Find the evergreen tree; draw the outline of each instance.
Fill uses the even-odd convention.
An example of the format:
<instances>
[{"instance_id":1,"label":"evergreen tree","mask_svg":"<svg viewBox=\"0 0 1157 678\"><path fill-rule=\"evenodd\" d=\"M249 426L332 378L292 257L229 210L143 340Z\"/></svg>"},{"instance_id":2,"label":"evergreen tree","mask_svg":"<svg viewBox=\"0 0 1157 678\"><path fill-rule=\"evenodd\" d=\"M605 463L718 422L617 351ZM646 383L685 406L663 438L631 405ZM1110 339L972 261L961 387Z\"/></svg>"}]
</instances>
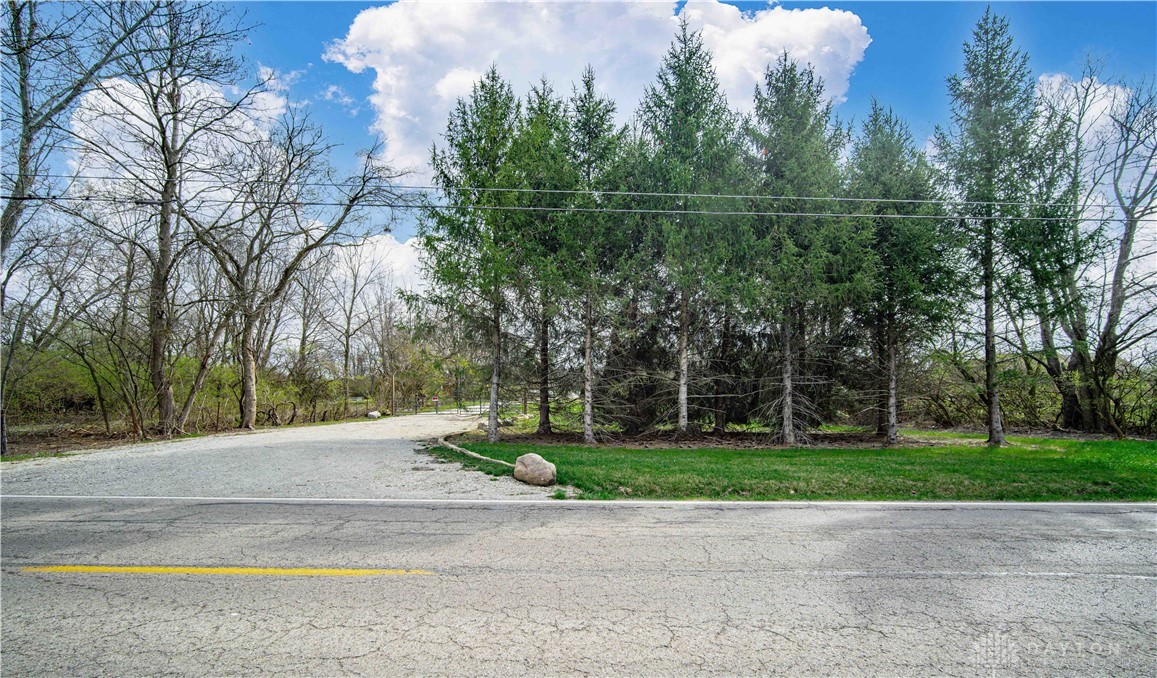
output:
<instances>
[{"instance_id":1,"label":"evergreen tree","mask_svg":"<svg viewBox=\"0 0 1157 678\"><path fill-rule=\"evenodd\" d=\"M544 80L527 95L524 113L512 142L508 161L503 169L502 185L513 190L503 193L504 204L519 209L508 214L519 245L514 254L521 272L520 289L531 318L536 349L539 397L539 434L551 433L550 411L551 331L563 290L562 249L567 220L572 218L565 210L574 197L566 192L578 187L578 174L568 152L569 142L568 121L565 101L556 95L549 83Z\"/></svg>"},{"instance_id":2,"label":"evergreen tree","mask_svg":"<svg viewBox=\"0 0 1157 678\"><path fill-rule=\"evenodd\" d=\"M826 341L809 342L809 333L837 323L853 292L864 287L866 265L865 236L846 219L818 215L837 210L830 200L840 189L839 155L846 136L833 120L831 104L823 97L823 83L810 66L799 66L785 53L765 70L764 82L756 87L754 117L748 129L753 164L760 192L776 200L759 202L760 211L774 211L783 215L761 217L757 229L761 247L760 279L764 287L764 317L777 327L781 356L779 411L777 418L784 444L794 445L808 421L817 419L814 403L808 402L798 388L806 350L815 350ZM825 315L834 323L820 322Z\"/></svg>"},{"instance_id":3,"label":"evergreen tree","mask_svg":"<svg viewBox=\"0 0 1157 678\"><path fill-rule=\"evenodd\" d=\"M510 151L520 120L520 105L511 88L493 65L473 88L469 97L458 101L448 120L443 148L433 147L431 162L435 182L444 195L445 207L433 206L424 211L420 226L425 266L431 281L429 297L437 304L450 309L463 321L472 325L490 339L491 374L488 437L492 443L498 441L498 412L504 324L510 311L508 300L518 273L517 254L521 245L511 212L502 210L507 194L490 189L503 188Z\"/></svg>"},{"instance_id":4,"label":"evergreen tree","mask_svg":"<svg viewBox=\"0 0 1157 678\"><path fill-rule=\"evenodd\" d=\"M583 385L582 399L583 405L582 423L584 442L594 443L594 353L598 321L602 316L602 303L619 254L624 250L623 236L627 231L610 214L586 211L567 221L561 265L565 266L571 287L581 302ZM599 193L616 188L614 170L624 143L625 130L617 129L614 122L615 105L612 99L596 94L594 69L588 66L584 71L580 85L575 88L568 104L570 161L577 172L578 186L584 193L578 194L571 203L577 208L592 209L609 206L610 201Z\"/></svg>"},{"instance_id":5,"label":"evergreen tree","mask_svg":"<svg viewBox=\"0 0 1157 678\"><path fill-rule=\"evenodd\" d=\"M692 329L693 305L709 306L718 298L721 284L725 284L732 269L727 263L731 249L727 243L736 233L735 223L714 215L693 214L697 211L719 211L727 207L722 201L691 196L733 192L739 176L738 120L727 103L701 35L691 31L685 19L677 36L664 58L654 84L647 87L639 113L643 135L649 144L653 166L654 191L672 195L653 202L658 208L676 212L659 221L663 268L677 296L678 336L678 370L677 423L680 433L688 430L689 355Z\"/></svg>"},{"instance_id":6,"label":"evergreen tree","mask_svg":"<svg viewBox=\"0 0 1157 678\"><path fill-rule=\"evenodd\" d=\"M927 336L947 314L947 298L952 289L951 240L947 235L944 221L929 219L942 211L932 200L937 198L926 158L915 146L907 125L890 110L873 101L869 115L853 148L848 174L849 194L866 199L856 207L856 212L880 215L868 223L871 235L870 245L876 264L875 288L866 307L866 323L871 331L875 362L884 379L880 433L884 433L889 444L896 444L898 423L897 352L904 346Z\"/></svg>"},{"instance_id":7,"label":"evergreen tree","mask_svg":"<svg viewBox=\"0 0 1157 678\"><path fill-rule=\"evenodd\" d=\"M996 282L1004 237L1011 218L1024 214L1018 203L1022 201L1035 117L1034 83L1026 54L1015 47L1007 20L988 9L973 31L972 42L964 44L964 71L948 78L948 89L952 101L951 124L946 128L938 128L935 136L938 158L961 203L963 224L971 242L971 254L978 265L983 291L985 390L984 397L988 412L989 445L1005 443L999 399L995 322Z\"/></svg>"},{"instance_id":8,"label":"evergreen tree","mask_svg":"<svg viewBox=\"0 0 1157 678\"><path fill-rule=\"evenodd\" d=\"M674 369L664 338L669 332L669 291L660 265L663 249L661 223L664 215L632 210L651 204L640 199L640 192L654 191L657 184L651 146L636 124L624 135L621 149L609 169L606 183L613 191L599 197L610 209L627 211L607 214L616 237L608 254L608 285L613 289L608 301L613 305L606 316L611 319L606 358L601 375L603 403L602 408L608 418L630 435L637 434L656 422L663 405L662 398L671 380L663 378Z\"/></svg>"}]
</instances>

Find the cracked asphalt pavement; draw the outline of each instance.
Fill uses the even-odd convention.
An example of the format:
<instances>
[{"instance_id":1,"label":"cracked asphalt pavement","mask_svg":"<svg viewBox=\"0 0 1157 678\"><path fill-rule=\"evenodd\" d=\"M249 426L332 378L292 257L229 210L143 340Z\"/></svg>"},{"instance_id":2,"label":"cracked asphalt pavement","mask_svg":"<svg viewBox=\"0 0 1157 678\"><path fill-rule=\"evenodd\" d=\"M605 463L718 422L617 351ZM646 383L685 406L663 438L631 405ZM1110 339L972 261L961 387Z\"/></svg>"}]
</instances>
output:
<instances>
[{"instance_id":1,"label":"cracked asphalt pavement","mask_svg":"<svg viewBox=\"0 0 1157 678\"><path fill-rule=\"evenodd\" d=\"M4 498L2 508L3 669L10 675L627 675L1156 675L1157 669L1153 506L822 504L613 504L590 502L348 502ZM23 566L45 564L385 568L422 569L431 575L346 577L93 574L24 571Z\"/></svg>"},{"instance_id":2,"label":"cracked asphalt pavement","mask_svg":"<svg viewBox=\"0 0 1157 678\"><path fill-rule=\"evenodd\" d=\"M426 472L414 441L469 422L431 417L316 428L191 440L3 468L0 507L0 661L6 676L153 675L751 675L1157 675L1157 506L1150 504L717 503L551 501L447 464ZM210 568L359 568L412 572L363 576L36 571L24 568L56 565Z\"/></svg>"}]
</instances>

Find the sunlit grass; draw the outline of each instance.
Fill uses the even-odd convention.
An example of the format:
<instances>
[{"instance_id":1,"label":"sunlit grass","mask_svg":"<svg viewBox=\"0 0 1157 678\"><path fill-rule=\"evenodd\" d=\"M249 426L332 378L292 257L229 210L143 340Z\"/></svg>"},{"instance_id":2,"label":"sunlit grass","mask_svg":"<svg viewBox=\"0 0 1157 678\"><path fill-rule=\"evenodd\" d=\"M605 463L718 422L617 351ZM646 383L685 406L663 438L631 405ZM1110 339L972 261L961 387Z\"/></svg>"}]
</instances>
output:
<instances>
[{"instance_id":1,"label":"sunlit grass","mask_svg":"<svg viewBox=\"0 0 1157 678\"><path fill-rule=\"evenodd\" d=\"M723 449L649 449L505 443L463 442L472 451L511 463L522 454L537 452L557 465L559 483L576 487L584 498L607 499L636 498L658 499L957 500L1034 501L1152 501L1157 499L1157 444L1143 441L1077 440L1023 438L1004 448L949 444L925 447L848 449L812 448L739 450ZM434 454L495 475L508 475L510 469L472 459L440 447Z\"/></svg>"}]
</instances>

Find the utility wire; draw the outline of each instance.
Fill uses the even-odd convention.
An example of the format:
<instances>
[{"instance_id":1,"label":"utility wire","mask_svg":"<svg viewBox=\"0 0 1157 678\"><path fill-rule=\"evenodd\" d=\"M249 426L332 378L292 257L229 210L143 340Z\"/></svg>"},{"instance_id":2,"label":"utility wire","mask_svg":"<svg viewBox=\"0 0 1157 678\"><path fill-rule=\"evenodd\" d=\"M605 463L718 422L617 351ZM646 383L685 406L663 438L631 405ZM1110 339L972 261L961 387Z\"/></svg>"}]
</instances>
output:
<instances>
[{"instance_id":1,"label":"utility wire","mask_svg":"<svg viewBox=\"0 0 1157 678\"><path fill-rule=\"evenodd\" d=\"M490 211L643 214L688 215L699 216L735 216L804 217L934 220L940 221L964 218L984 218L953 215L922 215L777 211L728 211L631 208L603 208L479 205L470 204L448 205L366 201L357 206L395 209L442 210L467 210ZM6 199L52 201L97 202L112 204L129 204L139 206L154 206L163 204L161 200L79 196L0 196ZM246 201L210 200L199 201L203 203L246 206L339 207L345 207L346 203L319 201ZM1004 221L1028 222L1065 220L1070 217L1005 216L992 218Z\"/></svg>"},{"instance_id":2,"label":"utility wire","mask_svg":"<svg viewBox=\"0 0 1157 678\"><path fill-rule=\"evenodd\" d=\"M506 187L457 187L456 192L530 193L576 195L600 195L687 198L800 201L866 202L912 204L931 204L949 206L985 206L1057 207L1074 208L1072 203L1036 203L1024 201L955 201L943 199L867 198L849 197L789 196L755 195L751 194L675 193L639 191L609 191L589 189L546 189ZM138 182L134 177L118 176L43 174L33 178L45 178L124 181ZM393 189L401 191L444 191L441 187L430 185L393 185ZM339 182L302 182L294 185L306 187L342 187L346 185ZM251 183L282 183L274 180L256 180Z\"/></svg>"}]
</instances>

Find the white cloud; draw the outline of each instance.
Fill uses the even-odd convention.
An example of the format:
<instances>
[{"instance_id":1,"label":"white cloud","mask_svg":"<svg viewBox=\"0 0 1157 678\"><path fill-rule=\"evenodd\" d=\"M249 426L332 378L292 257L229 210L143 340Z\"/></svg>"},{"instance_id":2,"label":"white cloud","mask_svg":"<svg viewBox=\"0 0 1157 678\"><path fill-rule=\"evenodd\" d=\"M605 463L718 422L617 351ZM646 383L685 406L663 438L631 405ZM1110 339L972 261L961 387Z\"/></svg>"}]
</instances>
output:
<instances>
[{"instance_id":1,"label":"white cloud","mask_svg":"<svg viewBox=\"0 0 1157 678\"><path fill-rule=\"evenodd\" d=\"M415 237L401 242L392 234L387 233L373 236L366 240L367 258L380 264L381 269L387 272L394 288L411 291L421 291L427 284L421 270L419 241Z\"/></svg>"},{"instance_id":2,"label":"white cloud","mask_svg":"<svg viewBox=\"0 0 1157 678\"><path fill-rule=\"evenodd\" d=\"M715 2L689 3L683 12L692 28L702 31L705 44L714 53L717 72L734 106L747 109L754 85L761 78L766 66L776 60L786 50L793 60L813 65L818 75L824 79L828 96L839 103L844 99L852 72L861 59L871 40L859 17L848 11L825 8L803 9L787 9L777 6L753 13L743 13L735 6Z\"/></svg>"},{"instance_id":3,"label":"white cloud","mask_svg":"<svg viewBox=\"0 0 1157 678\"><path fill-rule=\"evenodd\" d=\"M349 106L353 104L353 99L345 92L343 88L337 85L330 85L323 93L323 98L327 101L335 102L345 106Z\"/></svg>"},{"instance_id":4,"label":"white cloud","mask_svg":"<svg viewBox=\"0 0 1157 678\"><path fill-rule=\"evenodd\" d=\"M364 10L355 18L346 37L331 44L324 57L358 73L371 69L375 75L370 101L376 113L374 128L387 139L387 155L399 165L421 170L427 166L430 144L438 139L456 97L465 95L482 70L494 62L520 95L545 74L565 93L589 62L596 69L602 91L618 101L620 121L634 113L645 86L652 81L679 22L674 2L577 3L428 3L406 0L391 5ZM794 59L812 64L827 83L829 94L839 102L847 91L849 78L871 40L859 17L850 12L825 8L789 9L773 6L750 13L712 0L685 4L681 10L693 29L702 31L707 46L715 53L717 71L733 107L748 110L754 85L765 67L786 49Z\"/></svg>"},{"instance_id":5,"label":"white cloud","mask_svg":"<svg viewBox=\"0 0 1157 678\"><path fill-rule=\"evenodd\" d=\"M255 115L266 120L273 120L285 113L289 102L287 96L288 91L300 78L305 71L299 70L280 72L263 65L259 65L257 75L260 82L264 83L264 87L254 95L252 108Z\"/></svg>"},{"instance_id":6,"label":"white cloud","mask_svg":"<svg viewBox=\"0 0 1157 678\"><path fill-rule=\"evenodd\" d=\"M459 67L455 67L444 76L434 87L435 92L443 101L454 102L460 97L464 97L470 93L473 85L483 75L481 71Z\"/></svg>"},{"instance_id":7,"label":"white cloud","mask_svg":"<svg viewBox=\"0 0 1157 678\"><path fill-rule=\"evenodd\" d=\"M1094 142L1100 137L1111 132L1113 127L1111 115L1114 108L1123 105L1130 95L1128 88L1087 77L1078 80L1067 74L1059 73L1050 73L1039 76L1037 84L1037 93L1074 117L1084 109L1082 123L1081 134L1088 142Z\"/></svg>"},{"instance_id":8,"label":"white cloud","mask_svg":"<svg viewBox=\"0 0 1157 678\"><path fill-rule=\"evenodd\" d=\"M71 168L84 175L127 178L132 175L154 187L163 175L164 165L158 151L161 135L172 133L167 123L162 130L150 113L149 100L141 86L126 79L109 79L82 96L70 120L70 125L79 142L69 160ZM199 81L188 81L181 84L184 115L178 128L179 136L195 135L192 141L185 141L185 180L193 180L200 169L217 166L240 145L249 140L264 138L268 132L268 102L255 101L230 113L210 129L195 128L195 121L219 114L233 104L219 85Z\"/></svg>"}]
</instances>

